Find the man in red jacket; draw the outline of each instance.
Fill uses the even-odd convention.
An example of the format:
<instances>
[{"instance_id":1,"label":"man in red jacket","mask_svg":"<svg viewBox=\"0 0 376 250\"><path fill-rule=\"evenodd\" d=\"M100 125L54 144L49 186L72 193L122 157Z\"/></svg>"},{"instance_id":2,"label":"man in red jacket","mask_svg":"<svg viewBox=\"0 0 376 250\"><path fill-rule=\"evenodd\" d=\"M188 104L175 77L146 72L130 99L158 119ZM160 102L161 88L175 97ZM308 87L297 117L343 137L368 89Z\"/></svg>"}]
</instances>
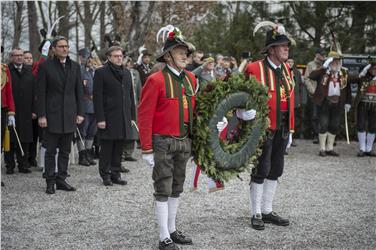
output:
<instances>
[{"instance_id":1,"label":"man in red jacket","mask_svg":"<svg viewBox=\"0 0 376 250\"><path fill-rule=\"evenodd\" d=\"M175 224L179 196L183 191L187 161L191 156L191 135L197 82L193 74L185 70L187 63L187 57L192 51L192 46L184 40L179 29L170 25L162 28L158 34L163 33L168 35L161 54L157 58L157 62L165 62L166 66L161 70L149 76L142 90L140 104L138 109L139 119L139 131L143 158L153 169L152 177L154 182L155 211L159 227L159 249L180 249L175 243L182 244L192 244L192 239L176 229Z\"/></svg>"},{"instance_id":2,"label":"man in red jacket","mask_svg":"<svg viewBox=\"0 0 376 250\"><path fill-rule=\"evenodd\" d=\"M294 128L294 83L292 73L288 66L285 62L288 58L291 41L286 34L283 26L276 24L273 29L267 32L266 45L262 53L267 55L264 59L248 64L244 73L248 77L254 76L261 84L268 86L269 103L269 115L270 123L262 150L262 153L258 160L258 164L254 169L251 176L250 191L250 196L252 208L252 216L251 223L253 228L257 230L262 230L265 228L264 223L270 223L282 226L289 226L289 220L281 217L274 212L272 208L272 204L277 185L277 179L282 176L284 165L284 155L286 144L291 144L291 134Z\"/></svg>"}]
</instances>

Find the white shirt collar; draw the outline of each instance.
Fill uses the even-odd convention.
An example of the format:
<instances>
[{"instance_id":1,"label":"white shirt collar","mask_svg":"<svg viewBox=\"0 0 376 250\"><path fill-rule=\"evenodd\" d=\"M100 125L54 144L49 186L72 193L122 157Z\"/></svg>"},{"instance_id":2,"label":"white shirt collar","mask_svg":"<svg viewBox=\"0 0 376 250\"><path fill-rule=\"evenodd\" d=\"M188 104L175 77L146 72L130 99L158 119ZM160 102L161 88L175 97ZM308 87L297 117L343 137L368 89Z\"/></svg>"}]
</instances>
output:
<instances>
[{"instance_id":1,"label":"white shirt collar","mask_svg":"<svg viewBox=\"0 0 376 250\"><path fill-rule=\"evenodd\" d=\"M181 76L180 75L182 71L178 72L175 68L172 67L167 64L166 63L167 66L172 72L173 73L177 76Z\"/></svg>"},{"instance_id":2,"label":"white shirt collar","mask_svg":"<svg viewBox=\"0 0 376 250\"><path fill-rule=\"evenodd\" d=\"M274 69L281 68L281 65L277 66L268 58L270 57L267 57L267 59L269 63L272 67Z\"/></svg>"}]
</instances>

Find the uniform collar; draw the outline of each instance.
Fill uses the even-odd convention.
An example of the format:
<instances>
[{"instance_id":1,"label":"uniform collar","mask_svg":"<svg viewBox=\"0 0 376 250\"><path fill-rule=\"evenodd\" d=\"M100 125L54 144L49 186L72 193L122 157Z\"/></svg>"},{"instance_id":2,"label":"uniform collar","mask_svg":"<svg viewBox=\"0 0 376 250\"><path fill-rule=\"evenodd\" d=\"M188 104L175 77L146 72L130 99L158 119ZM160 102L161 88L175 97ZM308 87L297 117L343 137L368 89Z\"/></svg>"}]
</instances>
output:
<instances>
[{"instance_id":1,"label":"uniform collar","mask_svg":"<svg viewBox=\"0 0 376 250\"><path fill-rule=\"evenodd\" d=\"M281 68L281 65L277 66L268 58L270 57L267 57L267 60L271 67L275 70L278 68Z\"/></svg>"},{"instance_id":2,"label":"uniform collar","mask_svg":"<svg viewBox=\"0 0 376 250\"><path fill-rule=\"evenodd\" d=\"M179 72L175 69L167 64L166 64L168 68L172 73L178 77L180 76L183 71L183 70Z\"/></svg>"}]
</instances>

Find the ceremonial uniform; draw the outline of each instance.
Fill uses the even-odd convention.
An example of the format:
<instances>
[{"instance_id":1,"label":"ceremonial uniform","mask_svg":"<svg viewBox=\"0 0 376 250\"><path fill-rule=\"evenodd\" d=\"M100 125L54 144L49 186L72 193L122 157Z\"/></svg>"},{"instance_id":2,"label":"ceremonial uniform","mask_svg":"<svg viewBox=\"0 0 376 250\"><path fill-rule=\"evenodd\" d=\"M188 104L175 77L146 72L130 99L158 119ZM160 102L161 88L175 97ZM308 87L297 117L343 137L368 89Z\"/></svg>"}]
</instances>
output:
<instances>
[{"instance_id":1,"label":"ceremonial uniform","mask_svg":"<svg viewBox=\"0 0 376 250\"><path fill-rule=\"evenodd\" d=\"M264 223L272 223L281 226L285 226L289 225L289 220L281 217L273 211L272 206L274 196L277 186L277 179L282 176L284 165L284 154L286 149L286 145L291 144L292 133L294 132L294 77L289 65L282 61L282 58L288 59L288 48L291 44L291 39L287 34L283 26L279 24L275 24L266 34L266 45L262 52L267 55L265 59L248 64L245 70L245 77L255 77L258 82L268 87L269 125L263 146L261 155L258 159L258 163L253 170L251 176L250 188L251 210L252 217L251 222L252 227L257 230L262 230L265 228ZM263 22L255 27L254 34L259 27L269 26L271 22Z\"/></svg>"},{"instance_id":2,"label":"ceremonial uniform","mask_svg":"<svg viewBox=\"0 0 376 250\"><path fill-rule=\"evenodd\" d=\"M313 96L313 101L319 106L320 128L319 140L320 146L320 156L332 155L333 156L338 156L338 153L334 152L333 148L335 137L338 132L340 123L340 116L345 104L350 105L351 103L351 89L347 81L348 74L346 69L342 67L339 71L334 71L329 68L320 67L320 68L311 72L310 79L317 81L318 84L315 92ZM329 52L329 57L335 53Z\"/></svg>"},{"instance_id":3,"label":"ceremonial uniform","mask_svg":"<svg viewBox=\"0 0 376 250\"><path fill-rule=\"evenodd\" d=\"M141 93L141 98L138 110L138 125L143 159L153 168L152 178L154 183L155 211L159 228L159 249L180 249L174 244L192 244L192 240L176 229L175 223L177 212L179 196L183 191L187 161L191 156L191 140L190 136L192 131L193 113L195 106L196 79L192 73L177 66L175 60L182 64L187 57L186 53L191 53L190 46L184 41L179 29L170 25L162 28L158 34L162 31L168 31L168 38L165 43L161 54L157 57L157 61L167 63L164 68L148 77Z\"/></svg>"},{"instance_id":4,"label":"ceremonial uniform","mask_svg":"<svg viewBox=\"0 0 376 250\"><path fill-rule=\"evenodd\" d=\"M360 77L352 78L350 82L354 82L358 83L358 89L357 94L355 100L355 120L357 125L359 146L359 151L358 156L361 157L366 155L371 156L376 156L372 149L375 138L376 130L376 76L369 73L369 72L376 67L375 63L370 65L369 70L366 70L365 75Z\"/></svg>"},{"instance_id":5,"label":"ceremonial uniform","mask_svg":"<svg viewBox=\"0 0 376 250\"><path fill-rule=\"evenodd\" d=\"M284 164L284 145L288 139L289 133L294 131L294 84L292 72L287 64L282 64L280 68L279 68L274 65L266 58L266 59L254 62L249 64L245 71L246 76L253 76L262 84L268 86L269 103L269 117L270 123L266 141L263 147L263 152L260 157L259 162L252 174L252 181L260 184L263 183L265 178L272 180L276 180L282 175Z\"/></svg>"}]
</instances>

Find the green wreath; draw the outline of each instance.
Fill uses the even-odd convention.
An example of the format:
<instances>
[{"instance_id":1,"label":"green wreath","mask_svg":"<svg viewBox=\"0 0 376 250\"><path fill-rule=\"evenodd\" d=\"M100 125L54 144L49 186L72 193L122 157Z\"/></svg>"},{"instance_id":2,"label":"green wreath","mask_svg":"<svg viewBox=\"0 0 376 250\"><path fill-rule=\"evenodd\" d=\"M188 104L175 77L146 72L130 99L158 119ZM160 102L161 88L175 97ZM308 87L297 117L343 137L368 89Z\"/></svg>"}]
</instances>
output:
<instances>
[{"instance_id":1,"label":"green wreath","mask_svg":"<svg viewBox=\"0 0 376 250\"><path fill-rule=\"evenodd\" d=\"M206 85L199 93L196 98L195 117L193 129L193 149L195 161L199 164L200 168L211 178L225 182L242 172L251 170L251 166L256 164L257 159L261 152L260 148L262 144L266 129L268 128L268 115L269 109L267 104L268 100L267 88L260 84L253 77L246 81L243 75L234 75L226 82L218 80L212 82ZM225 116L232 116L235 108L255 109L257 111L256 118L251 121L244 121L240 120L237 129L240 135L236 142L223 141L219 139L218 132L216 126L219 121Z\"/></svg>"}]
</instances>

